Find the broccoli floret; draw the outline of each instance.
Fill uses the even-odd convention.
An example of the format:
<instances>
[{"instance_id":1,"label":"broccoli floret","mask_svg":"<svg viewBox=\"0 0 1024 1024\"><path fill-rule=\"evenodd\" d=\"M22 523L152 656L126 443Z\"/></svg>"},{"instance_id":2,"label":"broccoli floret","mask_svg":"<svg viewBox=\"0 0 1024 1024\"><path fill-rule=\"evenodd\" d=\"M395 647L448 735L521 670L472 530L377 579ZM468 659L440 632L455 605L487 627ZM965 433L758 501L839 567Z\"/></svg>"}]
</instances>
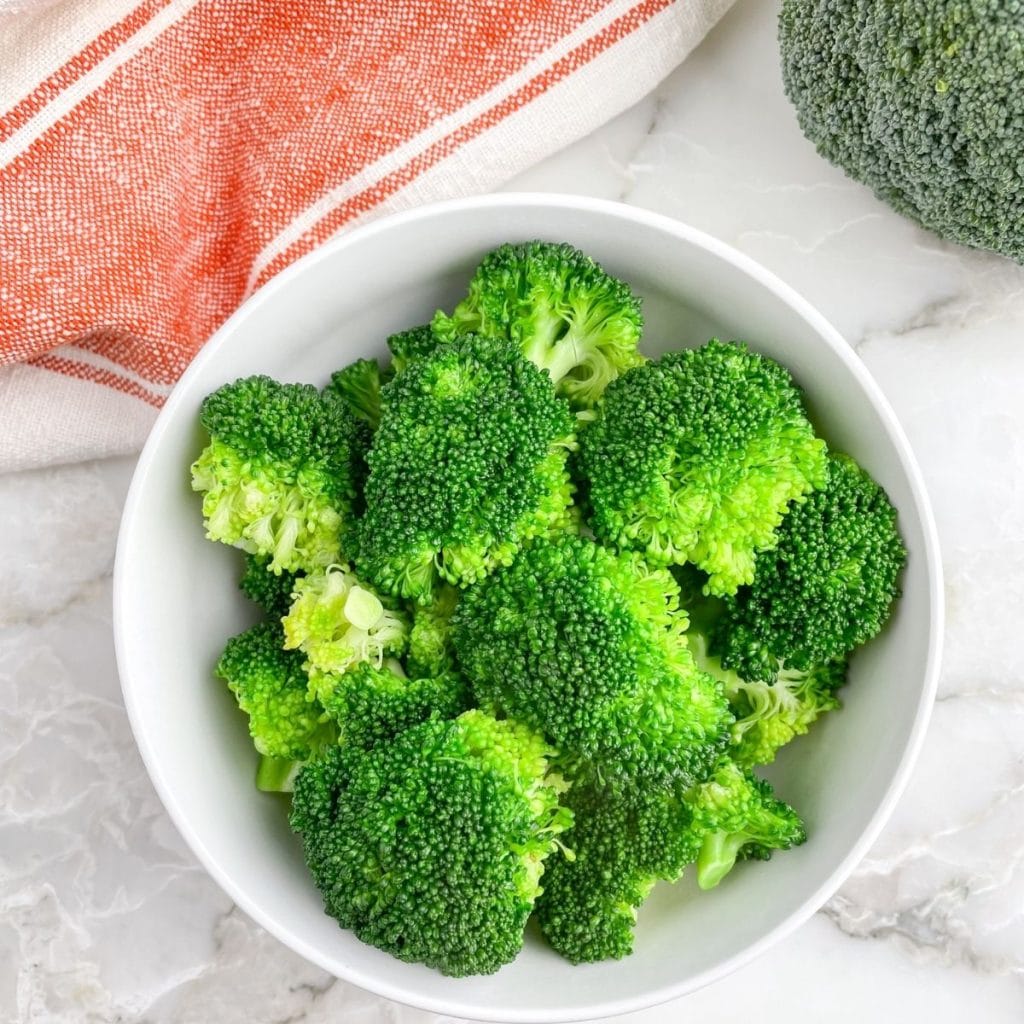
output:
<instances>
[{"instance_id":1,"label":"broccoli floret","mask_svg":"<svg viewBox=\"0 0 1024 1024\"><path fill-rule=\"evenodd\" d=\"M594 785L574 785L562 800L573 814L573 826L561 837L571 856L550 858L543 880L543 892L537 903L538 920L544 934L554 949L574 964L624 957L632 952L634 927L638 910L658 880L676 881L686 864L695 860L701 845L690 828L691 816L688 807L671 788L656 787L617 791Z\"/></svg>"},{"instance_id":2,"label":"broccoli floret","mask_svg":"<svg viewBox=\"0 0 1024 1024\"><path fill-rule=\"evenodd\" d=\"M847 455L829 455L825 485L792 510L778 529L777 545L758 555L752 584L725 600L723 611L711 633L711 651L720 656L724 667L736 670L746 681L774 681L783 665L801 671L842 658L877 634L887 619L899 591L898 579L907 554L898 530L895 511L881 487Z\"/></svg>"},{"instance_id":3,"label":"broccoli floret","mask_svg":"<svg viewBox=\"0 0 1024 1024\"><path fill-rule=\"evenodd\" d=\"M784 0L779 24L784 84L803 131L820 153L897 210L946 238L1024 261L1024 181L1020 162L1024 144L1024 22L1019 5L1005 0L972 0L962 3L898 0Z\"/></svg>"},{"instance_id":4,"label":"broccoli floret","mask_svg":"<svg viewBox=\"0 0 1024 1024\"><path fill-rule=\"evenodd\" d=\"M730 718L720 685L696 668L685 641L686 616L677 607L678 588L668 571L650 568L637 553L616 553L582 537L563 535L554 539L533 541L512 564L463 594L453 620L456 653L480 703L526 722L545 734L560 752L561 762L570 774L598 777L610 783L675 779L691 782L707 777L727 739Z\"/></svg>"},{"instance_id":5,"label":"broccoli floret","mask_svg":"<svg viewBox=\"0 0 1024 1024\"><path fill-rule=\"evenodd\" d=\"M292 594L297 578L305 574L300 570L294 573L289 572L273 573L269 567L269 559L265 556L246 554L244 571L239 583L239 587L245 595L262 609L272 618L279 619L288 612L291 604Z\"/></svg>"},{"instance_id":6,"label":"broccoli floret","mask_svg":"<svg viewBox=\"0 0 1024 1024\"><path fill-rule=\"evenodd\" d=\"M642 551L657 565L691 562L708 573L707 592L727 595L753 578L755 552L774 546L776 529L790 504L824 482L826 450L806 418L800 393L786 369L740 344L713 340L699 349L675 352L627 372L607 390L596 421L581 430L579 463L588 481L589 523L599 540Z\"/></svg>"},{"instance_id":7,"label":"broccoli floret","mask_svg":"<svg viewBox=\"0 0 1024 1024\"><path fill-rule=\"evenodd\" d=\"M468 585L509 560L527 538L563 527L570 519L571 488L565 466L568 450L574 443L574 420L565 402L558 398L548 377L501 341L469 335L413 362L382 389L382 418L368 457L370 471L365 490L366 514L359 524L357 564L360 573L384 591L428 602L439 575L457 585Z\"/></svg>"},{"instance_id":8,"label":"broccoli floret","mask_svg":"<svg viewBox=\"0 0 1024 1024\"><path fill-rule=\"evenodd\" d=\"M312 573L296 580L290 609L282 621L285 647L290 650L300 649L307 659L307 668L340 675L358 663L368 662L379 668L386 654L401 654L408 642L409 624L403 613L385 605L379 596L343 565L333 565L324 570Z\"/></svg>"},{"instance_id":9,"label":"broccoli floret","mask_svg":"<svg viewBox=\"0 0 1024 1024\"><path fill-rule=\"evenodd\" d=\"M805 842L806 834L803 824L793 809L775 797L770 785L728 759L724 759L712 777L687 794L686 802L692 817L690 828L694 839L700 841L700 851L697 858L697 882L705 890L715 887L733 867L737 859L769 859L773 850L783 850Z\"/></svg>"},{"instance_id":10,"label":"broccoli floret","mask_svg":"<svg viewBox=\"0 0 1024 1024\"><path fill-rule=\"evenodd\" d=\"M297 780L291 815L292 827L302 835L305 856L329 914L364 941L407 961L424 963L448 975L490 974L515 957L522 945L525 926L538 894L545 860L557 847L556 836L571 824L571 815L558 804L561 781L548 771L549 750L538 736L519 723L496 720L474 709L451 721L433 719L400 733L392 742L367 750L353 746L335 746L303 768Z\"/></svg>"},{"instance_id":11,"label":"broccoli floret","mask_svg":"<svg viewBox=\"0 0 1024 1024\"><path fill-rule=\"evenodd\" d=\"M338 396L346 405L353 415L367 423L372 430L376 429L380 416L380 388L391 375L382 371L375 360L359 359L343 369L332 374L330 382L326 390Z\"/></svg>"},{"instance_id":12,"label":"broccoli floret","mask_svg":"<svg viewBox=\"0 0 1024 1024\"><path fill-rule=\"evenodd\" d=\"M414 679L406 678L400 664L389 658L379 669L364 661L342 675L310 671L310 688L324 708L326 716L337 724L341 742L369 748L391 740L399 733L434 716L453 718L470 707L468 689L462 678L452 673Z\"/></svg>"},{"instance_id":13,"label":"broccoli floret","mask_svg":"<svg viewBox=\"0 0 1024 1024\"><path fill-rule=\"evenodd\" d=\"M430 603L415 605L412 612L412 626L410 631L406 665L410 675L415 677L436 675L454 669L455 661L451 635L451 621L457 604L459 591L447 583L438 587Z\"/></svg>"},{"instance_id":14,"label":"broccoli floret","mask_svg":"<svg viewBox=\"0 0 1024 1024\"><path fill-rule=\"evenodd\" d=\"M357 453L365 447L365 425L353 417L335 397L323 396L309 385L281 384L261 375L238 380L215 391L203 403L200 418L212 439L191 468L193 490L204 492L203 509L208 537L267 558L270 571L276 573L321 567L339 559L339 534L349 517L360 486Z\"/></svg>"},{"instance_id":15,"label":"broccoli floret","mask_svg":"<svg viewBox=\"0 0 1024 1024\"><path fill-rule=\"evenodd\" d=\"M215 670L217 676L226 680L240 707L248 715L250 732L257 750L263 756L257 778L258 788L278 790L287 787L294 774L294 763L303 761L333 738L333 726L323 724L323 707L307 698L307 679L301 655L282 649L283 637L280 625L261 622L229 640Z\"/></svg>"},{"instance_id":16,"label":"broccoli floret","mask_svg":"<svg viewBox=\"0 0 1024 1024\"><path fill-rule=\"evenodd\" d=\"M396 374L400 372L414 360L433 353L437 346L442 343L440 338L435 334L430 323L391 335L386 341L392 356L392 368Z\"/></svg>"},{"instance_id":17,"label":"broccoli floret","mask_svg":"<svg viewBox=\"0 0 1024 1024\"><path fill-rule=\"evenodd\" d=\"M450 317L439 311L432 322L434 333L446 342L470 332L511 340L529 360L548 372L560 392L577 407L590 407L598 400L608 383L623 371L644 361L637 349L643 326L639 300L626 284L608 275L593 259L569 245L536 241L514 245L503 245L485 257L472 278L467 297L458 304Z\"/></svg>"},{"instance_id":18,"label":"broccoli floret","mask_svg":"<svg viewBox=\"0 0 1024 1024\"><path fill-rule=\"evenodd\" d=\"M721 680L735 720L730 729L731 743L730 755L742 768L771 763L780 748L807 731L823 713L841 707L835 692L846 682L847 658L841 658L801 670L784 666L772 682L743 680L737 673L723 667L720 659L709 654L707 636L691 629L688 635L689 645L698 667Z\"/></svg>"}]
</instances>

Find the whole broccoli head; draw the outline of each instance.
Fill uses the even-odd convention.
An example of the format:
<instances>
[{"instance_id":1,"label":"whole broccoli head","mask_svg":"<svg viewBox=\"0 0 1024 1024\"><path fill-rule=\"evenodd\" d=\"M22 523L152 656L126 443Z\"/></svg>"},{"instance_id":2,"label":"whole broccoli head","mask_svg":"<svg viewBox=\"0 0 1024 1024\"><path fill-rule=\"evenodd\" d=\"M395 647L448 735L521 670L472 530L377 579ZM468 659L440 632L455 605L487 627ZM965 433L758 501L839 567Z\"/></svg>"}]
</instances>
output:
<instances>
[{"instance_id":1,"label":"whole broccoli head","mask_svg":"<svg viewBox=\"0 0 1024 1024\"><path fill-rule=\"evenodd\" d=\"M690 782L707 776L727 738L730 715L718 682L696 668L683 636L687 619L677 606L678 589L669 572L650 568L639 555L608 550L587 539L566 534L554 539L534 541L512 564L463 594L454 618L454 640L459 663L481 704L522 720L544 733L560 752L561 762L573 775L593 776L612 782L679 779Z\"/></svg>"},{"instance_id":2,"label":"whole broccoli head","mask_svg":"<svg viewBox=\"0 0 1024 1024\"><path fill-rule=\"evenodd\" d=\"M592 785L574 785L563 800L573 815L573 826L561 837L571 855L549 859L536 912L542 932L555 950L575 964L623 957L631 953L637 912L658 880L674 881L699 852L700 843L690 828L691 816L688 807L672 788L658 787L618 790Z\"/></svg>"},{"instance_id":3,"label":"whole broccoli head","mask_svg":"<svg viewBox=\"0 0 1024 1024\"><path fill-rule=\"evenodd\" d=\"M804 133L824 156L900 212L945 237L967 245L990 249L1024 262L1024 181L1019 164L1024 144L1024 23L1018 3L1004 0L973 0L969 3L933 0L784 0L779 24L784 85Z\"/></svg>"},{"instance_id":4,"label":"whole broccoli head","mask_svg":"<svg viewBox=\"0 0 1024 1024\"><path fill-rule=\"evenodd\" d=\"M439 576L464 587L511 560L525 539L563 527L569 520L572 491L566 469L567 450L574 444L574 420L565 402L558 398L548 377L502 341L471 335L440 347L431 355L415 360L382 389L382 416L368 460L370 470L365 489L366 512L359 524L357 566L361 573L384 591L428 602Z\"/></svg>"},{"instance_id":5,"label":"whole broccoli head","mask_svg":"<svg viewBox=\"0 0 1024 1024\"><path fill-rule=\"evenodd\" d=\"M772 682L743 680L736 672L723 667L720 659L709 654L707 636L691 629L688 635L689 646L699 667L721 681L735 720L730 729L731 744L729 755L741 767L772 763L780 748L807 731L823 713L841 707L835 692L846 682L847 658L841 658L804 669L783 667Z\"/></svg>"},{"instance_id":6,"label":"whole broccoli head","mask_svg":"<svg viewBox=\"0 0 1024 1024\"><path fill-rule=\"evenodd\" d=\"M711 778L688 793L685 800L691 816L690 829L694 840L700 843L697 859L697 882L702 889L712 889L730 872L738 859L769 859L773 851L787 849L807 840L803 824L794 810L775 796L770 785L726 758L721 763Z\"/></svg>"},{"instance_id":7,"label":"whole broccoli head","mask_svg":"<svg viewBox=\"0 0 1024 1024\"><path fill-rule=\"evenodd\" d=\"M380 416L380 387L390 378L391 374L381 370L379 364L373 359L359 359L331 375L330 382L325 390L340 399L355 417L364 421L372 429L376 429Z\"/></svg>"},{"instance_id":8,"label":"whole broccoli head","mask_svg":"<svg viewBox=\"0 0 1024 1024\"><path fill-rule=\"evenodd\" d=\"M408 642L409 624L402 612L386 606L378 595L344 565L332 565L323 570L311 573L295 580L292 604L282 621L285 647L290 650L300 649L306 657L308 668L340 675L359 663L368 662L379 668L386 654L400 654Z\"/></svg>"},{"instance_id":9,"label":"whole broccoli head","mask_svg":"<svg viewBox=\"0 0 1024 1024\"><path fill-rule=\"evenodd\" d=\"M897 527L896 512L881 487L847 455L829 455L825 485L792 510L780 526L775 547L757 555L753 583L724 601L724 609L711 632L711 647L726 668L735 669L746 681L773 681L784 666L802 671L840 659L876 635L887 619L899 590L898 579L907 554Z\"/></svg>"},{"instance_id":10,"label":"whole broccoli head","mask_svg":"<svg viewBox=\"0 0 1024 1024\"><path fill-rule=\"evenodd\" d=\"M192 466L192 489L204 493L203 509L208 537L267 558L270 571L276 573L321 567L339 559L340 531L351 516L360 485L360 454L366 447L366 425L357 420L335 396L322 396L313 386L279 383L263 376L254 376L223 386L205 399L199 418L212 439Z\"/></svg>"},{"instance_id":11,"label":"whole broccoli head","mask_svg":"<svg viewBox=\"0 0 1024 1024\"><path fill-rule=\"evenodd\" d=\"M324 711L318 702L307 698L307 678L302 657L294 652L283 650L283 636L279 624L260 623L229 640L215 668L216 675L227 682L240 707L248 716L250 733L257 751L262 755L257 778L258 788L273 790L289 789L297 763L304 761L334 737L334 727L324 722Z\"/></svg>"},{"instance_id":12,"label":"whole broccoli head","mask_svg":"<svg viewBox=\"0 0 1024 1024\"><path fill-rule=\"evenodd\" d=\"M424 963L448 975L490 974L514 958L522 946L524 929L538 893L545 860L556 848L556 836L572 823L570 814L559 806L559 780L548 772L548 749L538 736L518 723L496 720L475 709L451 721L433 719L400 733L393 742L368 750L351 746L334 746L301 770L296 785L290 822L302 836L305 856L328 912L362 940L406 961Z\"/></svg>"},{"instance_id":13,"label":"whole broccoli head","mask_svg":"<svg viewBox=\"0 0 1024 1024\"><path fill-rule=\"evenodd\" d=\"M368 748L389 742L399 733L432 717L453 718L470 707L468 688L462 678L452 672L409 680L395 659L389 659L379 668L364 661L341 675L314 670L310 671L310 689L324 709L325 716L337 726L340 743Z\"/></svg>"},{"instance_id":14,"label":"whole broccoli head","mask_svg":"<svg viewBox=\"0 0 1024 1024\"><path fill-rule=\"evenodd\" d=\"M645 552L656 565L692 562L708 574L706 587L709 593L728 594L753 578L754 554L775 544L775 530L790 505L825 479L825 448L806 418L799 390L784 367L737 344L713 340L700 348L672 353L628 372L608 389L596 420L581 431L579 464L588 482L589 523L600 540Z\"/></svg>"},{"instance_id":15,"label":"whole broccoli head","mask_svg":"<svg viewBox=\"0 0 1024 1024\"><path fill-rule=\"evenodd\" d=\"M577 407L591 407L610 381L623 371L644 361L637 349L643 326L639 300L626 284L608 275L593 259L569 245L536 241L514 245L503 245L486 256L472 278L468 294L449 317L439 310L432 324L435 336L447 341L470 332L506 339L518 347L529 360L548 372L560 392Z\"/></svg>"},{"instance_id":16,"label":"whole broccoli head","mask_svg":"<svg viewBox=\"0 0 1024 1024\"><path fill-rule=\"evenodd\" d=\"M243 574L239 582L239 589L273 619L279 619L288 612L292 599L292 593L296 581L305 572L281 572L276 574L270 570L270 559L266 556L246 554Z\"/></svg>"}]
</instances>

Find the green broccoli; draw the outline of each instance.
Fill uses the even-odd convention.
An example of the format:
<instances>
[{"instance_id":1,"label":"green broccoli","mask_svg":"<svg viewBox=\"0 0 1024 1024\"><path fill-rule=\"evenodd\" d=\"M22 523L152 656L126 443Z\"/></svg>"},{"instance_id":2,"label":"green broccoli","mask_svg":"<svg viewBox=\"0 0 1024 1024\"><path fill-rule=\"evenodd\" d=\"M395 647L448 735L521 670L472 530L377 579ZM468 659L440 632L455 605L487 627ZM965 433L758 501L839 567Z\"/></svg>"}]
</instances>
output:
<instances>
[{"instance_id":1,"label":"green broccoli","mask_svg":"<svg viewBox=\"0 0 1024 1024\"><path fill-rule=\"evenodd\" d=\"M554 949L575 964L622 957L631 953L637 912L658 880L676 881L685 866L697 858L701 843L690 828L692 814L673 788L654 787L620 791L592 785L574 785L562 800L573 815L573 826L561 838L572 855L549 859L542 892L536 907L541 930Z\"/></svg>"},{"instance_id":2,"label":"green broccoli","mask_svg":"<svg viewBox=\"0 0 1024 1024\"><path fill-rule=\"evenodd\" d=\"M379 668L385 655L403 653L408 640L409 624L403 613L385 605L379 596L343 565L333 565L324 570L309 574L296 580L290 609L283 619L284 645L288 650L301 649L307 660L307 668L340 675L361 662L370 662Z\"/></svg>"},{"instance_id":3,"label":"green broccoli","mask_svg":"<svg viewBox=\"0 0 1024 1024\"><path fill-rule=\"evenodd\" d=\"M307 699L307 679L301 656L282 649L283 638L280 626L270 623L260 623L229 640L215 668L216 675L227 682L241 709L248 715L250 732L257 750L262 756L257 779L258 788L272 790L289 789L296 766L333 739L333 727L324 723L322 706Z\"/></svg>"},{"instance_id":4,"label":"green broccoli","mask_svg":"<svg viewBox=\"0 0 1024 1024\"><path fill-rule=\"evenodd\" d=\"M568 450L574 443L574 420L565 402L558 398L548 377L501 341L472 335L439 347L434 354L415 360L382 389L382 417L368 459L370 470L365 489L366 512L358 527L357 569L383 591L428 603L439 576L463 587L511 560L522 543L530 537L564 527L569 521L572 492L565 466Z\"/></svg>"},{"instance_id":5,"label":"green broccoli","mask_svg":"<svg viewBox=\"0 0 1024 1024\"><path fill-rule=\"evenodd\" d=\"M845 683L847 659L841 658L802 670L784 666L773 681L745 681L736 672L723 668L720 659L708 654L707 636L691 629L687 637L697 666L722 681L735 720L730 729L731 743L730 756L742 767L772 763L779 749L798 736L803 735L823 713L841 707L835 692Z\"/></svg>"},{"instance_id":6,"label":"green broccoli","mask_svg":"<svg viewBox=\"0 0 1024 1024\"><path fill-rule=\"evenodd\" d=\"M302 837L306 860L330 915L363 940L405 961L421 962L451 976L491 973L514 958L521 948L525 926L539 891L545 859L557 848L557 836L571 824L571 814L559 805L560 780L548 771L549 750L539 737L518 722L498 721L475 709L450 722L435 718L400 733L391 743L369 749L337 745L304 766L297 779L291 817L292 826Z\"/></svg>"},{"instance_id":7,"label":"green broccoli","mask_svg":"<svg viewBox=\"0 0 1024 1024\"><path fill-rule=\"evenodd\" d=\"M692 817L690 828L694 840L700 841L700 851L697 857L697 882L701 889L712 889L729 873L737 859L769 859L773 850L783 850L805 842L806 834L803 824L793 809L775 797L770 785L725 758L709 780L694 788L686 797L686 803Z\"/></svg>"},{"instance_id":8,"label":"green broccoli","mask_svg":"<svg viewBox=\"0 0 1024 1024\"><path fill-rule=\"evenodd\" d=\"M426 324L391 335L386 341L392 356L392 368L395 373L400 372L414 360L423 356L432 354L442 341L434 332L430 324Z\"/></svg>"},{"instance_id":9,"label":"green broccoli","mask_svg":"<svg viewBox=\"0 0 1024 1024\"><path fill-rule=\"evenodd\" d=\"M753 583L724 601L724 609L710 632L711 650L747 681L773 681L783 667L802 671L842 658L880 632L899 593L898 579L907 554L898 530L895 511L881 487L847 455L829 455L825 485L792 510L778 529L777 545L757 555Z\"/></svg>"},{"instance_id":10,"label":"green broccoli","mask_svg":"<svg viewBox=\"0 0 1024 1024\"><path fill-rule=\"evenodd\" d=\"M451 673L413 679L406 678L400 664L395 659L389 659L379 668L363 661L342 675L310 670L310 690L322 705L326 716L337 725L340 742L369 748L392 740L398 733L435 715L444 718L453 718L470 707L468 689L461 677Z\"/></svg>"},{"instance_id":11,"label":"green broccoli","mask_svg":"<svg viewBox=\"0 0 1024 1024\"><path fill-rule=\"evenodd\" d=\"M457 604L459 591L445 582L436 591L429 604L415 604L412 613L412 624L409 637L406 665L410 675L415 677L436 675L454 669L455 661L451 635L451 621Z\"/></svg>"},{"instance_id":12,"label":"green broccoli","mask_svg":"<svg viewBox=\"0 0 1024 1024\"><path fill-rule=\"evenodd\" d=\"M1024 261L1024 176L1021 172L1021 153L1024 149L1024 20L1019 4L1005 0L930 0L784 0L779 25L783 79L787 95L795 106L800 127L821 154L898 211L944 237Z\"/></svg>"},{"instance_id":13,"label":"green broccoli","mask_svg":"<svg viewBox=\"0 0 1024 1024\"><path fill-rule=\"evenodd\" d=\"M264 556L246 554L244 571L239 583L239 587L245 595L267 613L271 618L279 619L288 612L291 604L293 590L297 579L305 574L300 570L294 573L290 572L273 573L269 567L270 558Z\"/></svg>"},{"instance_id":14,"label":"green broccoli","mask_svg":"<svg viewBox=\"0 0 1024 1024\"><path fill-rule=\"evenodd\" d=\"M579 463L588 483L589 523L598 539L644 552L655 565L692 562L709 574L707 592L727 595L752 579L755 552L774 546L776 529L790 505L824 482L826 450L806 418L800 393L786 369L740 344L713 340L698 349L671 353L628 372L608 388L596 419L581 431Z\"/></svg>"},{"instance_id":15,"label":"green broccoli","mask_svg":"<svg viewBox=\"0 0 1024 1024\"><path fill-rule=\"evenodd\" d=\"M323 396L309 385L284 384L256 375L224 386L205 398L199 418L212 439L192 466L192 489L204 492L203 509L208 537L268 558L268 568L275 573L316 569L339 559L340 531L351 513L360 486L357 453L365 447L364 426L349 413L336 397Z\"/></svg>"},{"instance_id":16,"label":"green broccoli","mask_svg":"<svg viewBox=\"0 0 1024 1024\"><path fill-rule=\"evenodd\" d=\"M326 391L339 397L356 417L367 423L372 430L376 430L380 417L380 388L390 377L390 373L382 372L376 360L360 359L333 373Z\"/></svg>"},{"instance_id":17,"label":"green broccoli","mask_svg":"<svg viewBox=\"0 0 1024 1024\"><path fill-rule=\"evenodd\" d=\"M643 325L639 301L626 284L608 275L593 259L569 245L535 241L516 245L504 245L487 255L474 273L467 295L449 317L439 310L432 323L435 335L446 342L470 332L511 340L529 360L548 372L560 392L577 407L590 407L598 400L608 383L623 371L644 361L637 348Z\"/></svg>"},{"instance_id":18,"label":"green broccoli","mask_svg":"<svg viewBox=\"0 0 1024 1024\"><path fill-rule=\"evenodd\" d=\"M566 534L551 540L535 540L512 564L463 594L452 623L457 658L480 704L522 720L544 733L560 752L560 762L570 774L632 784L642 778L654 783L672 779L694 782L707 776L727 741L730 718L720 684L696 668L685 640L686 615L677 608L678 588L668 571L652 569L635 553L618 554L587 539Z\"/></svg>"}]
</instances>

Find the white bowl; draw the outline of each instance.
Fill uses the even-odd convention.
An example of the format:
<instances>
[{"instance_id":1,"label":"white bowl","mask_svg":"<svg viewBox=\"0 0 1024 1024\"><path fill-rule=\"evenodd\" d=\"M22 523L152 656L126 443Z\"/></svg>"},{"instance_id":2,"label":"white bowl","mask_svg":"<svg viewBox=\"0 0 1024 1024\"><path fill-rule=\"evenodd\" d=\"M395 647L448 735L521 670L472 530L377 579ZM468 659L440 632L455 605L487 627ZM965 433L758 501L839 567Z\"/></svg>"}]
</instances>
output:
<instances>
[{"instance_id":1,"label":"white bowl","mask_svg":"<svg viewBox=\"0 0 1024 1024\"><path fill-rule=\"evenodd\" d=\"M906 438L885 398L846 343L812 307L749 258L676 221L622 205L566 196L499 195L426 207L373 223L327 245L273 279L240 309L205 346L171 395L141 456L124 511L115 570L114 627L125 702L144 762L172 819L203 864L237 904L293 950L338 976L394 1000L443 1013L490 1020L544 1022L578 1020L636 1010L687 993L739 967L798 926L835 891L878 834L903 787L922 740L936 684L944 615L936 532L924 488ZM741 864L715 891L700 894L690 879L659 887L640 913L634 955L622 961L574 967L558 957L532 931L518 960L492 976L454 980L365 946L325 915L280 798L259 793L253 783L255 760L244 719L212 669L227 637L246 627L255 615L238 591L239 553L204 540L199 499L189 488L188 466L204 444L197 418L202 398L224 382L255 373L323 385L332 371L358 357L384 355L387 334L419 323L459 299L480 256L502 242L535 238L572 242L629 283L644 299L646 352L697 345L712 336L740 338L789 367L807 394L812 415L830 444L853 455L884 485L897 509L909 554L900 603L885 632L855 657L841 712L831 715L783 752L770 774L779 792L806 818L809 842L766 863Z\"/></svg>"}]
</instances>

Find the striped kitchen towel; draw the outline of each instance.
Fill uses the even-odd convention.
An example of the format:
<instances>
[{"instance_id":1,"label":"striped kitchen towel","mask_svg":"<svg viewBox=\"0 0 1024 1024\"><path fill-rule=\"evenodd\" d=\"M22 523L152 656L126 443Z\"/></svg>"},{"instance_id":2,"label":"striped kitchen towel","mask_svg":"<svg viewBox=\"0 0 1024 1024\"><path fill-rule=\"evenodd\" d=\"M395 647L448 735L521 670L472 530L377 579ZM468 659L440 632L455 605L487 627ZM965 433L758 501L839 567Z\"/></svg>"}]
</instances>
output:
<instances>
[{"instance_id":1,"label":"striped kitchen towel","mask_svg":"<svg viewBox=\"0 0 1024 1024\"><path fill-rule=\"evenodd\" d=\"M685 57L732 0L117 0L0 0L0 469L22 468L137 450L174 382L209 335L246 297L286 265L334 235L373 216L433 200L487 191L589 131L639 99Z\"/></svg>"}]
</instances>

